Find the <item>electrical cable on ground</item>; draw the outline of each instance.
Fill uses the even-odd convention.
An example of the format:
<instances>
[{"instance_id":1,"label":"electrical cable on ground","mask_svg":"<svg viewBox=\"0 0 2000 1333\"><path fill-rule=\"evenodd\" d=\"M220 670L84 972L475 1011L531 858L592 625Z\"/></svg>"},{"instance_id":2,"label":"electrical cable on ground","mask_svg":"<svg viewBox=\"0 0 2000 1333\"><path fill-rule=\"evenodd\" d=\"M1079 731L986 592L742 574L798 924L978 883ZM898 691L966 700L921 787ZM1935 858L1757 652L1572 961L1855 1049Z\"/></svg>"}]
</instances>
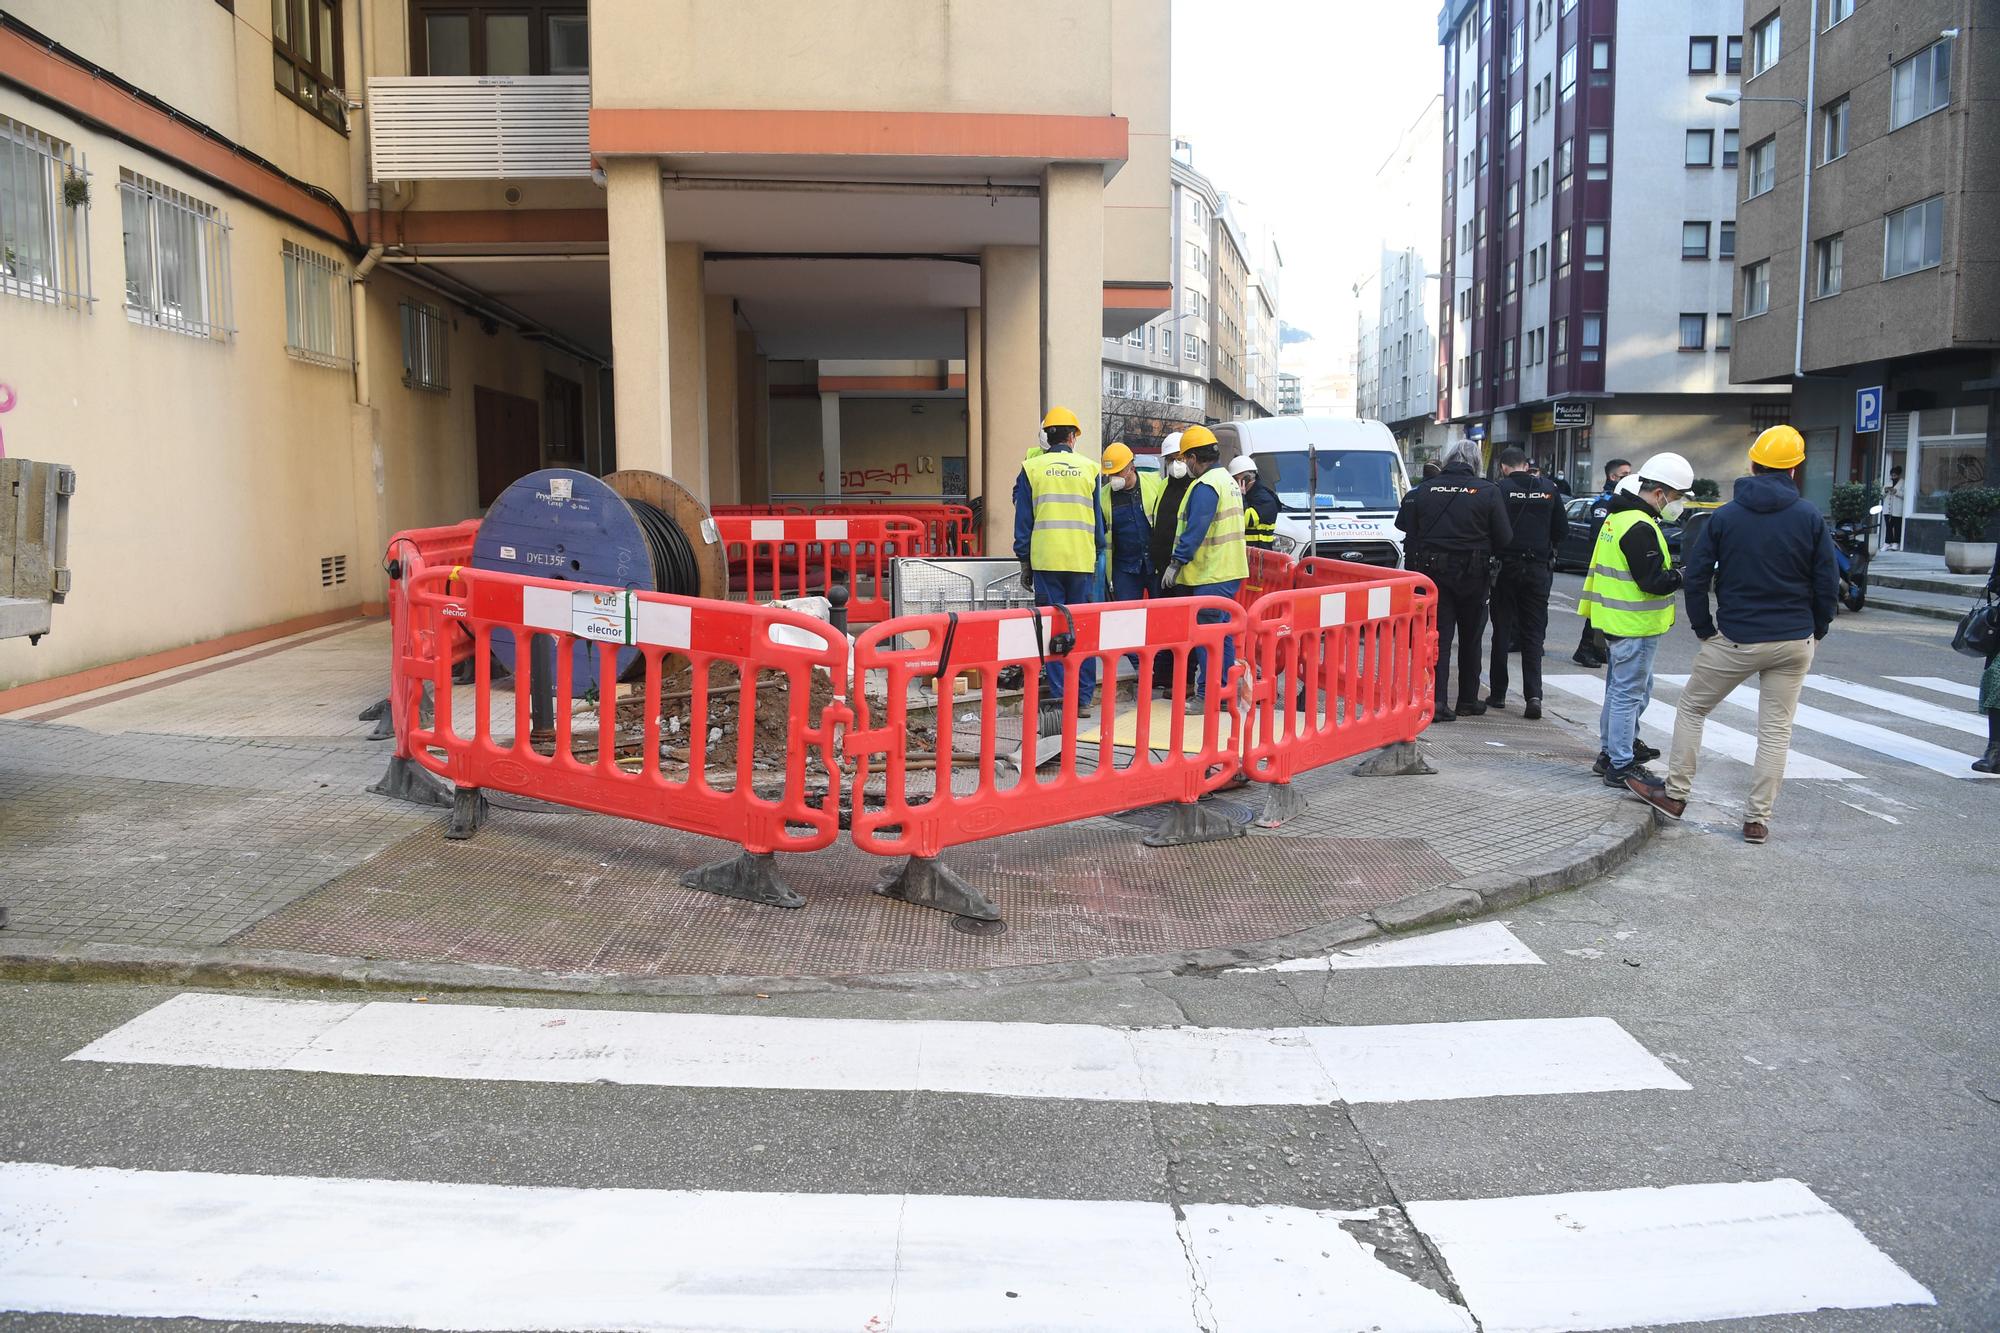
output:
<instances>
[{"instance_id":1,"label":"electrical cable on ground","mask_svg":"<svg viewBox=\"0 0 2000 1333\"><path fill-rule=\"evenodd\" d=\"M650 502L627 496L625 500L638 520L652 555L655 586L658 591L676 596L695 597L700 595L702 579L694 550L686 535L670 516Z\"/></svg>"}]
</instances>

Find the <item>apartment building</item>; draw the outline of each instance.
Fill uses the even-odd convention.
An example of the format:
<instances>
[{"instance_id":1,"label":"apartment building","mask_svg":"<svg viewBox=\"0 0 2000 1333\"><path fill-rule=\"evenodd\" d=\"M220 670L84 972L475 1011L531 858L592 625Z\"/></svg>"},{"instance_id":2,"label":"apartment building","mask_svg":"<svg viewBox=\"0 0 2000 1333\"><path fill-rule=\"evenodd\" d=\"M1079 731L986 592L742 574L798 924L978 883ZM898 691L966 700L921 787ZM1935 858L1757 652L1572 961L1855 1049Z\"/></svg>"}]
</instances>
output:
<instances>
[{"instance_id":1,"label":"apartment building","mask_svg":"<svg viewBox=\"0 0 2000 1333\"><path fill-rule=\"evenodd\" d=\"M1822 498L1837 481L1884 481L1892 467L1904 468L1905 545L1938 552L1946 538L1944 507L1950 491L2000 477L2000 257L1990 240L2000 229L2000 42L1993 6L1965 0L1750 0L1744 20L1749 45L1743 83L1742 136L1749 165L1742 180L1737 253L1738 312L1734 374L1743 383L1793 384L1793 420L1807 438L1807 494Z\"/></svg>"},{"instance_id":2,"label":"apartment building","mask_svg":"<svg viewBox=\"0 0 2000 1333\"><path fill-rule=\"evenodd\" d=\"M0 711L380 608L384 544L397 529L472 517L512 479L543 464L657 469L713 502L764 499L777 489L1005 497L1046 401L1090 402L1101 346L1169 310L1174 297L1167 0L1027 0L1000 8L901 0L201 0L0 0L0 336L9 452L76 467L71 596L43 644L0 643Z\"/></svg>"},{"instance_id":3,"label":"apartment building","mask_svg":"<svg viewBox=\"0 0 2000 1333\"><path fill-rule=\"evenodd\" d=\"M1303 411L1301 376L1291 372L1281 371L1276 375L1278 406L1277 415L1301 415Z\"/></svg>"},{"instance_id":4,"label":"apartment building","mask_svg":"<svg viewBox=\"0 0 2000 1333\"><path fill-rule=\"evenodd\" d=\"M1584 488L1604 459L1673 449L1688 455L1700 477L1733 478L1756 431L1786 416L1786 390L1731 382L1736 184L1741 141L1735 111L1708 98L1737 88L1744 44L1741 6L1733 0L1667 0L1644 6L1604 0L1451 0L1440 13L1438 35L1444 55L1443 213L1437 382L1443 417L1494 445L1520 444Z\"/></svg>"}]
</instances>

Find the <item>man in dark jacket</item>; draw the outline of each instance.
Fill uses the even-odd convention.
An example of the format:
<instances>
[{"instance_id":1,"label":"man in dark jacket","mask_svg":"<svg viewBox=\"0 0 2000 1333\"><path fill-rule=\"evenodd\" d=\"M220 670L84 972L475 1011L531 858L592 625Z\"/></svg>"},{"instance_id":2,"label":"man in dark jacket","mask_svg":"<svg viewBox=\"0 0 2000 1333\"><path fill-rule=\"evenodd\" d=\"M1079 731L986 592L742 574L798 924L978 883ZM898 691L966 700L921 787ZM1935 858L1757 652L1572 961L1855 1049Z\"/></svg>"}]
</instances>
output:
<instances>
[{"instance_id":1,"label":"man in dark jacket","mask_svg":"<svg viewBox=\"0 0 2000 1333\"><path fill-rule=\"evenodd\" d=\"M1838 571L1829 528L1815 507L1801 498L1793 477L1805 456L1803 437L1788 425L1765 430L1751 449L1752 475L1736 480L1732 502L1721 507L1695 536L1686 562L1685 583L1689 623L1702 643L1680 698L1665 788L1654 793L1632 789L1667 814L1679 818L1689 796L1706 716L1739 685L1753 676L1758 679L1758 745L1743 827L1745 841L1762 844L1784 773L1800 692L1811 665L1816 642L1827 635L1836 611ZM1712 617L1708 598L1712 587L1716 604Z\"/></svg>"},{"instance_id":2,"label":"man in dark jacket","mask_svg":"<svg viewBox=\"0 0 2000 1333\"><path fill-rule=\"evenodd\" d=\"M1230 465L1229 471L1241 491L1243 498L1246 544L1250 548L1271 549L1275 546L1276 524L1280 508L1279 496L1262 480L1256 462L1248 455L1240 455Z\"/></svg>"},{"instance_id":3,"label":"man in dark jacket","mask_svg":"<svg viewBox=\"0 0 2000 1333\"><path fill-rule=\"evenodd\" d=\"M1508 686L1508 655L1512 650L1521 653L1525 719L1536 720L1542 716L1542 667L1555 548L1567 531L1567 518L1559 491L1533 469L1524 451L1510 446L1499 454L1500 483L1514 539L1503 552L1491 594L1492 644L1486 706L1505 709Z\"/></svg>"},{"instance_id":4,"label":"man in dark jacket","mask_svg":"<svg viewBox=\"0 0 2000 1333\"><path fill-rule=\"evenodd\" d=\"M1630 473L1632 465L1627 459L1615 458L1605 464L1605 488L1593 501L1588 511L1591 526L1588 550L1594 549L1599 534L1611 510L1617 484ZM1586 619L1581 634L1579 644L1572 658L1577 664L1599 669L1606 664L1606 644Z\"/></svg>"},{"instance_id":5,"label":"man in dark jacket","mask_svg":"<svg viewBox=\"0 0 2000 1333\"><path fill-rule=\"evenodd\" d=\"M1440 722L1455 720L1459 714L1478 716L1487 710L1478 693L1491 564L1513 540L1506 509L1498 484L1479 475L1479 446L1463 439L1445 449L1440 475L1420 482L1405 495L1394 524L1408 536L1406 566L1431 578L1437 589L1438 650L1434 719ZM1458 642L1459 685L1455 706L1447 706L1453 638Z\"/></svg>"}]
</instances>

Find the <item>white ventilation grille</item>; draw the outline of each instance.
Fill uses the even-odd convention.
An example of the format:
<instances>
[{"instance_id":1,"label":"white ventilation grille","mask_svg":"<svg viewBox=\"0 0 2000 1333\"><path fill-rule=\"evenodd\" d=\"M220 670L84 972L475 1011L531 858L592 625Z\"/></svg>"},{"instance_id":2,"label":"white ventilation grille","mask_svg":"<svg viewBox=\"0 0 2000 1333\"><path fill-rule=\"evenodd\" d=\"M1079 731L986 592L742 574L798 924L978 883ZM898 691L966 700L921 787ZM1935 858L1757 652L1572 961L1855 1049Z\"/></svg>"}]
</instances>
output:
<instances>
[{"instance_id":1,"label":"white ventilation grille","mask_svg":"<svg viewBox=\"0 0 2000 1333\"><path fill-rule=\"evenodd\" d=\"M388 77L369 79L367 99L374 175L383 180L541 178L588 178L591 168L589 141L590 79L586 76L538 76L530 77Z\"/></svg>"},{"instance_id":2,"label":"white ventilation grille","mask_svg":"<svg viewBox=\"0 0 2000 1333\"><path fill-rule=\"evenodd\" d=\"M334 587L345 583L347 578L346 556L343 554L322 556L319 560L321 587Z\"/></svg>"}]
</instances>

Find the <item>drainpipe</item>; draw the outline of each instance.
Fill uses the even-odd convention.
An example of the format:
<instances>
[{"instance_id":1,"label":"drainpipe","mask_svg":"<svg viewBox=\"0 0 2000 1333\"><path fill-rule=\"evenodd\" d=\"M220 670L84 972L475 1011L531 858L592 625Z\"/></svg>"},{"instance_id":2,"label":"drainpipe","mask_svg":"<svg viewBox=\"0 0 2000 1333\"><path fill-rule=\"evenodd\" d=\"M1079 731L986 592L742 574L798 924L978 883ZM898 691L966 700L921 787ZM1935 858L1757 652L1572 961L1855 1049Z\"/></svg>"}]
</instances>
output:
<instances>
[{"instance_id":1,"label":"drainpipe","mask_svg":"<svg viewBox=\"0 0 2000 1333\"><path fill-rule=\"evenodd\" d=\"M1815 118L1816 60L1819 6L1815 4L1809 7L1808 79L1802 116L1804 151L1800 221L1798 295L1795 333L1794 388L1803 375L1803 352L1807 299L1807 272L1809 260L1810 205L1813 175L1814 144L1816 125Z\"/></svg>"}]
</instances>

